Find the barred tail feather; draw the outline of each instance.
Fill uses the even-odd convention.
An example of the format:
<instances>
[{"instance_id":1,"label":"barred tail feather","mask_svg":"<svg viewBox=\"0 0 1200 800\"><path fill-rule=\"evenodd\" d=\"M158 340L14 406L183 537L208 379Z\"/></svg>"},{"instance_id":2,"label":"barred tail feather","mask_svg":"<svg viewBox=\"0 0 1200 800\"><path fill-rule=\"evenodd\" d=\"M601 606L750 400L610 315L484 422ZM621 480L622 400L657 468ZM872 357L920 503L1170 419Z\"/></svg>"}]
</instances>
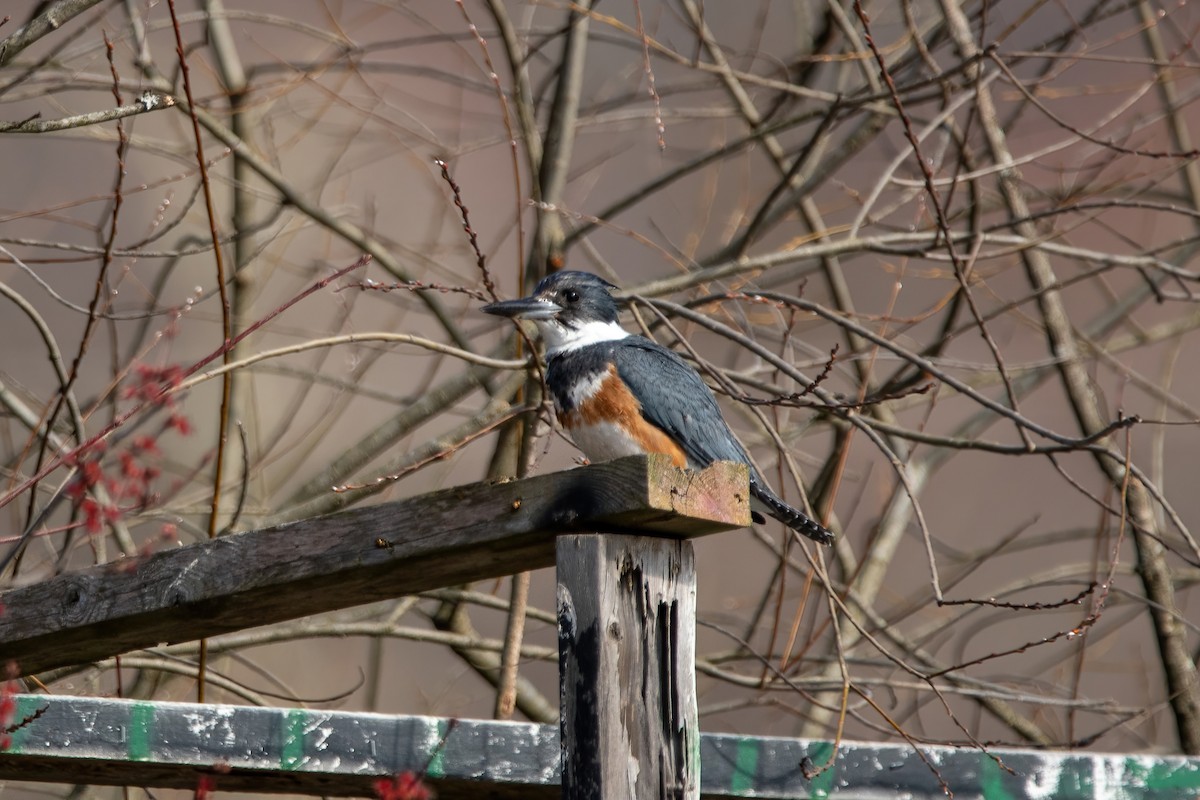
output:
<instances>
[{"instance_id":1,"label":"barred tail feather","mask_svg":"<svg viewBox=\"0 0 1200 800\"><path fill-rule=\"evenodd\" d=\"M794 508L786 503L767 487L757 481L752 480L750 487L753 499L758 501L755 505L760 505L763 512L794 530L820 544L831 545L834 539L834 534L799 510Z\"/></svg>"}]
</instances>

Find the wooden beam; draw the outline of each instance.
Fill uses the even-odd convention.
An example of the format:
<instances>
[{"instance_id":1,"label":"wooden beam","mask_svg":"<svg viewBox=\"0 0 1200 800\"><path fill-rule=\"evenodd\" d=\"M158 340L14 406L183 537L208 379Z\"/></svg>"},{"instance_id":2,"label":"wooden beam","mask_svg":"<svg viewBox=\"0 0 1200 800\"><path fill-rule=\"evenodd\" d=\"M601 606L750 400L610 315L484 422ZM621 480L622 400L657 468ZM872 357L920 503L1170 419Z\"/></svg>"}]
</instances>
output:
<instances>
[{"instance_id":1,"label":"wooden beam","mask_svg":"<svg viewBox=\"0 0 1200 800\"><path fill-rule=\"evenodd\" d=\"M748 526L747 476L744 466L718 463L698 474L677 469L661 456L629 458L508 483L476 483L407 499L206 541L140 558L129 558L0 593L0 663L16 663L22 674L99 659L135 649L190 640L451 585L489 579L553 564L555 535L578 530L620 531L634 529L685 538Z\"/></svg>"},{"instance_id":2,"label":"wooden beam","mask_svg":"<svg viewBox=\"0 0 1200 800\"><path fill-rule=\"evenodd\" d=\"M136 701L64 696L18 695L15 722L42 713L12 733L11 749L0 753L0 780L195 789L200 775L211 776L218 790L371 797L375 779L405 771L423 774L442 800L481 798L547 800L560 797L559 731L552 725L294 709ZM904 797L916 800L946 800L941 780L958 796L1002 800L1172 800L1200 794L1200 759L1175 756L1074 753L1029 750L922 747L919 755L911 746L842 742L830 769L815 771L834 754L832 743L799 739L704 733L700 738L701 790L703 798ZM20 791L8 782L6 791Z\"/></svg>"},{"instance_id":3,"label":"wooden beam","mask_svg":"<svg viewBox=\"0 0 1200 800\"><path fill-rule=\"evenodd\" d=\"M628 798L660 798L664 800L699 800L699 731L695 677L696 573L691 542L628 535L590 534L559 537L557 544L557 604L560 657L560 731L563 743L562 796L571 800L624 800Z\"/></svg>"}]
</instances>

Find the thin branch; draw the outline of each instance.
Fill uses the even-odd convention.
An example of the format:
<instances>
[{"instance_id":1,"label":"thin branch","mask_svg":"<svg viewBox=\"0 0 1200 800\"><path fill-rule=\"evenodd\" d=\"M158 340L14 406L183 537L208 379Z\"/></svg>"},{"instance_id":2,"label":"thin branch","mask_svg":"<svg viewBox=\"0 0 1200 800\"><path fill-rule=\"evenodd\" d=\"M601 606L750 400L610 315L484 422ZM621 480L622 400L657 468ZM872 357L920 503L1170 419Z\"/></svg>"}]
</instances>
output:
<instances>
[{"instance_id":1,"label":"thin branch","mask_svg":"<svg viewBox=\"0 0 1200 800\"><path fill-rule=\"evenodd\" d=\"M38 116L15 122L0 122L0 133L42 133L79 128L122 119L171 107L176 103L172 96L151 90L145 90L137 102L109 109L50 120L43 120Z\"/></svg>"},{"instance_id":2,"label":"thin branch","mask_svg":"<svg viewBox=\"0 0 1200 800\"><path fill-rule=\"evenodd\" d=\"M0 42L0 68L6 66L25 49L47 35L57 30L72 19L98 4L102 0L58 0L47 5L42 12Z\"/></svg>"}]
</instances>

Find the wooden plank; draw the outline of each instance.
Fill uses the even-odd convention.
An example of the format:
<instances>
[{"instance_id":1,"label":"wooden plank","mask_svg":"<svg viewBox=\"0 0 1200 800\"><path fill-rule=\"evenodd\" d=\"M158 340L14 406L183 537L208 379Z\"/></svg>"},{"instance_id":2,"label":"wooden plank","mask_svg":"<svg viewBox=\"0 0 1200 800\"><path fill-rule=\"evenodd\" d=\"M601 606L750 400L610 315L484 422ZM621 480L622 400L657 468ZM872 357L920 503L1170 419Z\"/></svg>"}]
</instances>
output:
<instances>
[{"instance_id":1,"label":"wooden plank","mask_svg":"<svg viewBox=\"0 0 1200 800\"><path fill-rule=\"evenodd\" d=\"M11 751L0 755L0 779L194 789L203 775L213 780L219 791L273 792L372 797L374 780L409 770L424 777L442 800L479 796L481 785L489 786L489 796L499 798L550 798L557 794L558 737L552 726L516 723L498 724L414 716L392 716L304 710L20 695L16 718L23 719L43 708L43 714L13 734Z\"/></svg>"},{"instance_id":2,"label":"wooden plank","mask_svg":"<svg viewBox=\"0 0 1200 800\"><path fill-rule=\"evenodd\" d=\"M630 458L507 483L466 485L408 499L216 539L72 573L0 594L0 663L16 663L22 674L99 659L139 648L189 640L460 583L489 579L553 564L554 536L567 531L641 529L679 538L702 535L749 525L747 472L741 465L717 464L698 474L676 469L664 457Z\"/></svg>"},{"instance_id":3,"label":"wooden plank","mask_svg":"<svg viewBox=\"0 0 1200 800\"><path fill-rule=\"evenodd\" d=\"M696 576L692 544L688 541L625 535L588 534L559 537L556 556L560 660L560 727L563 743L562 796L571 800L625 800L629 798L699 799L699 732L695 678L695 634Z\"/></svg>"},{"instance_id":4,"label":"wooden plank","mask_svg":"<svg viewBox=\"0 0 1200 800\"><path fill-rule=\"evenodd\" d=\"M43 714L12 734L12 749L0 755L0 780L117 785L193 789L201 775L211 775L219 791L280 792L315 795L371 797L374 779L404 771L423 772L441 800L482 797L543 799L560 797L558 726L312 710L132 701L82 697L21 695L16 697L18 721L41 710ZM938 776L959 796L1000 800L1175 800L1200 794L1200 759L1172 756L1124 755L996 749L989 755L968 748L924 747L920 756L909 746L842 742L832 768L806 779L806 767L824 764L834 751L831 742L704 733L700 745L702 798L905 797L915 800L946 800Z\"/></svg>"}]
</instances>

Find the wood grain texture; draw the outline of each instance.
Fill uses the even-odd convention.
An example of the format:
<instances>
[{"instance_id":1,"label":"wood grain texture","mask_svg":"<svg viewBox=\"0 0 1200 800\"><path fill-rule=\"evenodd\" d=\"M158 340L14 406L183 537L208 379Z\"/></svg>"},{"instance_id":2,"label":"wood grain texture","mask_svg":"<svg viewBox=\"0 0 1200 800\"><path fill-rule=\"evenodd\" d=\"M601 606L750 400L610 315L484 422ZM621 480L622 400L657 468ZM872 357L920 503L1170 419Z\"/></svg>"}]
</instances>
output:
<instances>
[{"instance_id":1,"label":"wood grain texture","mask_svg":"<svg viewBox=\"0 0 1200 800\"><path fill-rule=\"evenodd\" d=\"M660 800L697 800L699 796L699 734L695 676L695 626L696 576L692 544L688 541L625 535L586 534L560 537L557 544L559 638L560 646L560 722L563 745L562 796L571 800L621 800L625 798L656 798Z\"/></svg>"},{"instance_id":2,"label":"wood grain texture","mask_svg":"<svg viewBox=\"0 0 1200 800\"><path fill-rule=\"evenodd\" d=\"M190 640L431 589L492 578L554 564L554 536L575 530L637 530L688 538L748 525L747 474L741 465L717 464L697 475L673 467L665 457L630 458L508 483L466 485L408 499L233 535L72 573L0 594L0 663L15 662L22 674L100 659L138 648Z\"/></svg>"}]
</instances>

